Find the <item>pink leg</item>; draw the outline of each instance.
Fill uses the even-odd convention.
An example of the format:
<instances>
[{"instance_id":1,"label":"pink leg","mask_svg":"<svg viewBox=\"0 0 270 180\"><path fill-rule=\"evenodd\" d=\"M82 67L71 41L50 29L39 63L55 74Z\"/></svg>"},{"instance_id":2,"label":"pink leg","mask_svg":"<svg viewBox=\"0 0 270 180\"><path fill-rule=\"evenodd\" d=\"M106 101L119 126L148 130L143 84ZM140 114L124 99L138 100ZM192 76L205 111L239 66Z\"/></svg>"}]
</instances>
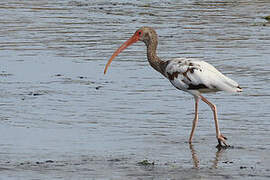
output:
<instances>
[{"instance_id":1,"label":"pink leg","mask_svg":"<svg viewBox=\"0 0 270 180\"><path fill-rule=\"evenodd\" d=\"M214 114L214 118L216 130L216 135L218 142L220 146L222 145L221 142L226 146L229 146L226 143L227 138L223 136L220 132L219 127L217 115L217 110L216 106L206 99L206 98L201 95L200 96L202 100L203 101L210 106Z\"/></svg>"},{"instance_id":2,"label":"pink leg","mask_svg":"<svg viewBox=\"0 0 270 180\"><path fill-rule=\"evenodd\" d=\"M200 99L200 97L195 97L195 116L193 122L192 129L190 135L189 141L190 145L192 141L192 138L194 134L195 129L198 122L198 103Z\"/></svg>"}]
</instances>

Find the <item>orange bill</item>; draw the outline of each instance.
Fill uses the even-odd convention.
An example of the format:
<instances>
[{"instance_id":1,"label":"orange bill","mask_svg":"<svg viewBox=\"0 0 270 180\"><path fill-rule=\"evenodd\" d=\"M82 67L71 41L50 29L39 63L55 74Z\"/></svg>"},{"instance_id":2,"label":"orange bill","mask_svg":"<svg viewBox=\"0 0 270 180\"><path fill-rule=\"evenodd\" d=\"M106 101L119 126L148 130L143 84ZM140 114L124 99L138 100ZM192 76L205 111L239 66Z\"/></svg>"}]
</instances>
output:
<instances>
[{"instance_id":1,"label":"orange bill","mask_svg":"<svg viewBox=\"0 0 270 180\"><path fill-rule=\"evenodd\" d=\"M134 35L119 47L113 54L107 63L104 70L104 74L106 74L107 70L113 59L125 49L129 46L138 41L139 39L139 35L138 37L135 33Z\"/></svg>"}]
</instances>

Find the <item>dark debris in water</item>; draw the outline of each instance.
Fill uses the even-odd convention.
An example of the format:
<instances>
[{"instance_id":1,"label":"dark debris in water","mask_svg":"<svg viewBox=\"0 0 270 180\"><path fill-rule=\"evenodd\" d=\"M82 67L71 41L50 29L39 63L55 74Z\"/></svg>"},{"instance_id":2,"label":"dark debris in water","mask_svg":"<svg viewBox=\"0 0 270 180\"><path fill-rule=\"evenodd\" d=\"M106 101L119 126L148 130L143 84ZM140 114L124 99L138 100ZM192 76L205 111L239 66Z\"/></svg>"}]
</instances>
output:
<instances>
[{"instance_id":1,"label":"dark debris in water","mask_svg":"<svg viewBox=\"0 0 270 180\"><path fill-rule=\"evenodd\" d=\"M45 163L54 163L54 161L52 160L46 160Z\"/></svg>"},{"instance_id":2,"label":"dark debris in water","mask_svg":"<svg viewBox=\"0 0 270 180\"><path fill-rule=\"evenodd\" d=\"M12 74L6 73L0 73L0 77L5 77L12 76Z\"/></svg>"},{"instance_id":3,"label":"dark debris in water","mask_svg":"<svg viewBox=\"0 0 270 180\"><path fill-rule=\"evenodd\" d=\"M266 16L263 18L268 21L270 21L270 15Z\"/></svg>"},{"instance_id":4,"label":"dark debris in water","mask_svg":"<svg viewBox=\"0 0 270 180\"><path fill-rule=\"evenodd\" d=\"M79 79L87 79L87 77L82 76L78 76Z\"/></svg>"},{"instance_id":5,"label":"dark debris in water","mask_svg":"<svg viewBox=\"0 0 270 180\"><path fill-rule=\"evenodd\" d=\"M152 166L156 164L153 162L149 162L148 160L144 160L139 162L136 164L143 166Z\"/></svg>"},{"instance_id":6,"label":"dark debris in water","mask_svg":"<svg viewBox=\"0 0 270 180\"><path fill-rule=\"evenodd\" d=\"M18 165L28 165L32 163L29 162L23 162Z\"/></svg>"},{"instance_id":7,"label":"dark debris in water","mask_svg":"<svg viewBox=\"0 0 270 180\"><path fill-rule=\"evenodd\" d=\"M87 3L75 1L70 1L69 4L71 6L75 6L79 7L90 6L90 3Z\"/></svg>"},{"instance_id":8,"label":"dark debris in water","mask_svg":"<svg viewBox=\"0 0 270 180\"><path fill-rule=\"evenodd\" d=\"M118 158L114 158L116 159L110 159L107 161L112 162L120 162L122 160Z\"/></svg>"},{"instance_id":9,"label":"dark debris in water","mask_svg":"<svg viewBox=\"0 0 270 180\"><path fill-rule=\"evenodd\" d=\"M240 166L240 169L247 169L247 167L245 166Z\"/></svg>"},{"instance_id":10,"label":"dark debris in water","mask_svg":"<svg viewBox=\"0 0 270 180\"><path fill-rule=\"evenodd\" d=\"M152 16L156 16L154 13L144 12L140 13L139 14L139 15L144 16L145 15Z\"/></svg>"},{"instance_id":11,"label":"dark debris in water","mask_svg":"<svg viewBox=\"0 0 270 180\"><path fill-rule=\"evenodd\" d=\"M250 169L254 170L255 168L253 166L249 167L245 166L240 166L239 168L243 170L244 169Z\"/></svg>"},{"instance_id":12,"label":"dark debris in water","mask_svg":"<svg viewBox=\"0 0 270 180\"><path fill-rule=\"evenodd\" d=\"M18 165L24 166L22 165L35 165L33 164L39 165L52 163L56 162L52 160L47 160L45 161L36 161L34 164L30 162L23 162Z\"/></svg>"},{"instance_id":13,"label":"dark debris in water","mask_svg":"<svg viewBox=\"0 0 270 180\"><path fill-rule=\"evenodd\" d=\"M224 161L221 163L228 164L232 164L234 162L232 161Z\"/></svg>"},{"instance_id":14,"label":"dark debris in water","mask_svg":"<svg viewBox=\"0 0 270 180\"><path fill-rule=\"evenodd\" d=\"M98 86L94 88L97 89L95 90L99 90L102 86Z\"/></svg>"},{"instance_id":15,"label":"dark debris in water","mask_svg":"<svg viewBox=\"0 0 270 180\"><path fill-rule=\"evenodd\" d=\"M44 95L44 93L38 92L30 92L26 95L33 96L37 96Z\"/></svg>"}]
</instances>

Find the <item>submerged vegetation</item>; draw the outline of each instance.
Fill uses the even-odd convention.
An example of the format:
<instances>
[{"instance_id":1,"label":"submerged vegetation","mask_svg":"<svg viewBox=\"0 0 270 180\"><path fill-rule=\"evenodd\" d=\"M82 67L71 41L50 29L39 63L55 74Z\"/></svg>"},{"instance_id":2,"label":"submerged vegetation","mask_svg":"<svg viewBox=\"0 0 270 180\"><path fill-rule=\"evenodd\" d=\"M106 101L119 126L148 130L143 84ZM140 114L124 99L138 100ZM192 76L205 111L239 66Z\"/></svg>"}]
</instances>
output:
<instances>
[{"instance_id":1,"label":"submerged vegetation","mask_svg":"<svg viewBox=\"0 0 270 180\"><path fill-rule=\"evenodd\" d=\"M266 16L263 18L268 21L270 21L270 15Z\"/></svg>"},{"instance_id":2,"label":"submerged vegetation","mask_svg":"<svg viewBox=\"0 0 270 180\"><path fill-rule=\"evenodd\" d=\"M148 160L144 160L137 163L139 165L146 166L152 165L156 164L153 162L149 162Z\"/></svg>"}]
</instances>

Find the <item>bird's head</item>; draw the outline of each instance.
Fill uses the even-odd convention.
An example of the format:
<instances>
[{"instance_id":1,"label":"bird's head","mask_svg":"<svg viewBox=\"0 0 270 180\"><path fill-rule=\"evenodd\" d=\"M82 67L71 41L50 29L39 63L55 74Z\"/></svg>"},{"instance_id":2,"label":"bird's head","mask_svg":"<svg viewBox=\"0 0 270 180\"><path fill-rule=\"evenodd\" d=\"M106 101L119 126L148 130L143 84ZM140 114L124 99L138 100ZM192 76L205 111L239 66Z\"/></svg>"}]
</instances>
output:
<instances>
[{"instance_id":1,"label":"bird's head","mask_svg":"<svg viewBox=\"0 0 270 180\"><path fill-rule=\"evenodd\" d=\"M104 70L104 75L107 71L107 70L113 59L125 49L129 46L139 41L141 41L145 43L147 47L149 45L151 41L155 40L157 44L157 35L154 29L150 27L142 27L135 32L132 37L131 37L118 48L113 54L107 63Z\"/></svg>"}]
</instances>

